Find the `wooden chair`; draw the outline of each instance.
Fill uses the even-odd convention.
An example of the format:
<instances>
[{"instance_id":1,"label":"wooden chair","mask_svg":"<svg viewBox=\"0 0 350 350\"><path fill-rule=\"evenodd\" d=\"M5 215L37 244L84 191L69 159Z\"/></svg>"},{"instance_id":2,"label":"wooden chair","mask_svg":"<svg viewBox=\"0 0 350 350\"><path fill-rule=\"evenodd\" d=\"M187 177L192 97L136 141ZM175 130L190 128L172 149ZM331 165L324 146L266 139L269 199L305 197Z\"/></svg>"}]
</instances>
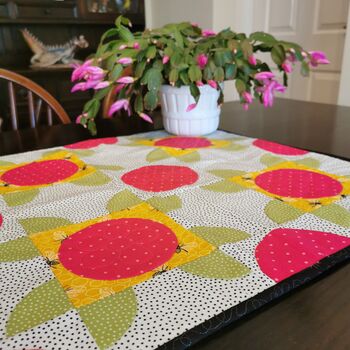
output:
<instances>
[{"instance_id":1,"label":"wooden chair","mask_svg":"<svg viewBox=\"0 0 350 350\"><path fill-rule=\"evenodd\" d=\"M39 120L43 102L46 102L46 110L47 122L50 127L53 123L53 112L57 115L60 121L64 124L71 123L71 120L59 102L46 90L31 80L19 74L4 69L0 69L0 79L7 80L9 99L12 129L18 130L18 117L16 101L15 84L19 85L27 90L27 94L29 113L29 119L31 128L35 128Z\"/></svg>"}]
</instances>

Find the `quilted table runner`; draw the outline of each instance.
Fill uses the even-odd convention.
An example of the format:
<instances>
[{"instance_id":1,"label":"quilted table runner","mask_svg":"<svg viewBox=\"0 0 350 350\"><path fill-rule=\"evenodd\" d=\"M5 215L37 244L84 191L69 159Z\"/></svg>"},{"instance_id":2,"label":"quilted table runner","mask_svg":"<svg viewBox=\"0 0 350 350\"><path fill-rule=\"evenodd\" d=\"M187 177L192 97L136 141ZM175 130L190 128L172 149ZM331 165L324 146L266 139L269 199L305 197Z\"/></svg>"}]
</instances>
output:
<instances>
[{"instance_id":1,"label":"quilted table runner","mask_svg":"<svg viewBox=\"0 0 350 350\"><path fill-rule=\"evenodd\" d=\"M191 344L190 330L284 282L319 265L324 261L350 249L350 163L344 161L262 140L242 137L219 131L207 137L175 137L162 132L154 132L126 137L87 140L62 147L2 157L0 161L0 292L1 298L0 349L64 349L153 349L178 339L177 348Z\"/></svg>"}]
</instances>

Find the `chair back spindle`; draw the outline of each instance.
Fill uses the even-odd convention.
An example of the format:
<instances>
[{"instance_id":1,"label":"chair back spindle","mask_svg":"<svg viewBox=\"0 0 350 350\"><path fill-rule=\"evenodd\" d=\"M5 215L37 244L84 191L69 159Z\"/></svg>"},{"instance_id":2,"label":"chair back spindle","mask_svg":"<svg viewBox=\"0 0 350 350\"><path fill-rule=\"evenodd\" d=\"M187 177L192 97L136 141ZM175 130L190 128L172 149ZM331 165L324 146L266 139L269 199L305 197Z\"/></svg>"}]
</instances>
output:
<instances>
[{"instance_id":1,"label":"chair back spindle","mask_svg":"<svg viewBox=\"0 0 350 350\"><path fill-rule=\"evenodd\" d=\"M13 130L18 130L19 122L16 97L15 85L27 89L27 95L29 122L31 128L35 128L39 123L42 106L44 102L47 106L47 124L51 126L53 123L53 114L57 115L58 119L64 124L67 124L71 122L70 118L57 100L46 90L31 80L19 74L4 69L0 69L0 78L8 81L8 89L11 123Z\"/></svg>"}]
</instances>

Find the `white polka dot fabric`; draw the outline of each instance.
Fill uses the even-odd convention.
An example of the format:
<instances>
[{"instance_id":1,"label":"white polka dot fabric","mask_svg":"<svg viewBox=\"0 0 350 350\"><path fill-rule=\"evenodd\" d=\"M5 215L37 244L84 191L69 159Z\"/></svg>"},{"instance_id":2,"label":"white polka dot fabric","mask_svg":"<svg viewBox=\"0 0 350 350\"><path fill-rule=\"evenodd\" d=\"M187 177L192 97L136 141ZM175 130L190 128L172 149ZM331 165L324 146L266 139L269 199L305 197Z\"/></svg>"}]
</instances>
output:
<instances>
[{"instance_id":1,"label":"white polka dot fabric","mask_svg":"<svg viewBox=\"0 0 350 350\"><path fill-rule=\"evenodd\" d=\"M104 350L155 349L205 321L249 299L328 256L350 246L350 163L319 154L301 151L243 137L220 131L201 139L175 139L163 131L159 131L99 142L66 148L86 164L97 168L104 181L81 179L75 183L61 180L75 173L74 165L63 162L53 164L35 162L45 155L65 148L57 148L1 157L0 166L10 161L12 169L0 175L0 179L8 185L27 186L45 183L34 197L17 205L0 195L0 349L14 350L25 349L65 350L86 349ZM118 291L105 288L97 301L78 306L71 302L72 291L57 276L57 266L62 266L71 273L97 282L124 279L131 283ZM30 235L56 228L41 226L37 218L54 218L68 227L96 219L99 223L81 229L69 237L57 238L58 254L50 259L29 239ZM208 250L205 254L170 267L169 260L178 253L186 256L191 246L177 240L177 236L167 227L169 221L196 236ZM123 218L104 221L111 211L130 210L141 203L146 203L164 215L164 221L160 223L145 217L128 220ZM129 279L151 271L154 275L134 283ZM281 161L299 166L278 169ZM110 222L118 226L115 231L109 229ZM23 168L15 164L28 163ZM216 265L222 263L223 272ZM253 179L250 174L258 172ZM302 205L293 205L300 200ZM241 177L237 183L235 176Z\"/></svg>"}]
</instances>

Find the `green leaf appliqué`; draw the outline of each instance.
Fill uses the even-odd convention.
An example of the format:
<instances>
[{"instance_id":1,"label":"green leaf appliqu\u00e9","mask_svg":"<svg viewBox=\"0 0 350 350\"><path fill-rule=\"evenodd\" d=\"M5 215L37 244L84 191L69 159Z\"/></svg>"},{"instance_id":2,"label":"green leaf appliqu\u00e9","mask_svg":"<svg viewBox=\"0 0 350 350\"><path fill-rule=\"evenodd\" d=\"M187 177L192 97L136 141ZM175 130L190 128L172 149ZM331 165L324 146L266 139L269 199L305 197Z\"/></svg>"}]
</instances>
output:
<instances>
[{"instance_id":1,"label":"green leaf appliqu\u00e9","mask_svg":"<svg viewBox=\"0 0 350 350\"><path fill-rule=\"evenodd\" d=\"M6 332L7 336L13 336L21 332L25 331L63 314L72 308L72 306L67 297L65 292L55 278L37 287L24 297L16 306L10 315L7 323Z\"/></svg>"},{"instance_id":2,"label":"green leaf appliqu\u00e9","mask_svg":"<svg viewBox=\"0 0 350 350\"><path fill-rule=\"evenodd\" d=\"M246 239L251 236L245 232L238 230L230 228L218 227L207 227L197 226L199 227L194 227L189 230L217 247L224 244L229 243L234 243Z\"/></svg>"},{"instance_id":3,"label":"green leaf appliqu\u00e9","mask_svg":"<svg viewBox=\"0 0 350 350\"><path fill-rule=\"evenodd\" d=\"M178 156L177 159L183 162L188 162L186 163L192 162L196 162L200 160L200 155L197 151L193 151L193 152Z\"/></svg>"},{"instance_id":4,"label":"green leaf appliqu\u00e9","mask_svg":"<svg viewBox=\"0 0 350 350\"><path fill-rule=\"evenodd\" d=\"M40 255L38 251L33 244L31 240L27 237L20 237L20 238L2 243L0 245L0 261L5 262L25 260L31 259L35 257Z\"/></svg>"},{"instance_id":5,"label":"green leaf appliqu\u00e9","mask_svg":"<svg viewBox=\"0 0 350 350\"><path fill-rule=\"evenodd\" d=\"M323 206L320 208L313 211L312 214L313 214L320 218L331 222L343 227L348 228L350 227L350 213L348 210L341 206L333 203L333 204Z\"/></svg>"},{"instance_id":6,"label":"green leaf appliqu\u00e9","mask_svg":"<svg viewBox=\"0 0 350 350\"><path fill-rule=\"evenodd\" d=\"M206 278L225 279L232 279L242 277L250 273L250 269L235 259L227 255L219 250L215 250L215 251L205 256L183 265L178 268L192 274L202 277Z\"/></svg>"},{"instance_id":7,"label":"green leaf appliqu\u00e9","mask_svg":"<svg viewBox=\"0 0 350 350\"><path fill-rule=\"evenodd\" d=\"M266 167L270 167L278 164L286 161L287 160L281 157L273 156L269 154L265 154L260 158L260 162L266 166Z\"/></svg>"},{"instance_id":8,"label":"green leaf appliqu\u00e9","mask_svg":"<svg viewBox=\"0 0 350 350\"><path fill-rule=\"evenodd\" d=\"M73 223L72 222L64 218L56 217L35 217L31 218L21 219L19 221L22 226L27 233L27 234L31 234L46 231L64 226L70 225Z\"/></svg>"},{"instance_id":9,"label":"green leaf appliqu\u00e9","mask_svg":"<svg viewBox=\"0 0 350 350\"><path fill-rule=\"evenodd\" d=\"M100 171L97 171L93 173L73 181L70 182L73 184L83 186L100 186L109 183L112 179Z\"/></svg>"},{"instance_id":10,"label":"green leaf appliqu\u00e9","mask_svg":"<svg viewBox=\"0 0 350 350\"><path fill-rule=\"evenodd\" d=\"M305 213L304 212L298 209L279 200L272 200L266 205L264 210L266 215L274 222L278 224L282 224L287 222L290 221L295 220Z\"/></svg>"},{"instance_id":11,"label":"green leaf appliqu\u00e9","mask_svg":"<svg viewBox=\"0 0 350 350\"><path fill-rule=\"evenodd\" d=\"M149 199L147 201L151 206L155 208L164 213L181 208L182 207L182 203L181 198L175 195L171 195L173 196L164 197L160 197L156 196Z\"/></svg>"},{"instance_id":12,"label":"green leaf appliqu\u00e9","mask_svg":"<svg viewBox=\"0 0 350 350\"><path fill-rule=\"evenodd\" d=\"M153 162L165 159L170 157L168 153L162 149L160 148L158 148L153 150L147 155L146 160L149 162Z\"/></svg>"},{"instance_id":13,"label":"green leaf appliqu\u00e9","mask_svg":"<svg viewBox=\"0 0 350 350\"><path fill-rule=\"evenodd\" d=\"M101 350L108 348L121 338L131 325L137 313L137 302L136 297L132 288L129 288L93 303L82 307L78 309L79 314L94 339Z\"/></svg>"},{"instance_id":14,"label":"green leaf appliqu\u00e9","mask_svg":"<svg viewBox=\"0 0 350 350\"><path fill-rule=\"evenodd\" d=\"M128 190L123 190L112 197L109 201L107 205L107 210L111 213L116 211L120 211L134 206L139 204L143 201L140 199L130 191Z\"/></svg>"},{"instance_id":15,"label":"green leaf appliqu\u00e9","mask_svg":"<svg viewBox=\"0 0 350 350\"><path fill-rule=\"evenodd\" d=\"M23 205L30 202L36 198L39 194L39 190L40 189L36 188L35 189L24 191L15 192L4 194L3 193L3 197L8 206L13 207L11 206L16 206Z\"/></svg>"},{"instance_id":16,"label":"green leaf appliqu\u00e9","mask_svg":"<svg viewBox=\"0 0 350 350\"><path fill-rule=\"evenodd\" d=\"M232 193L246 190L246 188L240 185L228 180L224 180L209 185L203 186L202 187L203 189L216 192L228 193Z\"/></svg>"},{"instance_id":17,"label":"green leaf appliqu\u00e9","mask_svg":"<svg viewBox=\"0 0 350 350\"><path fill-rule=\"evenodd\" d=\"M216 176L224 179L228 179L233 177L236 176L240 176L246 174L246 172L244 171L239 170L223 169L214 169L216 170L211 170L208 172Z\"/></svg>"}]
</instances>

